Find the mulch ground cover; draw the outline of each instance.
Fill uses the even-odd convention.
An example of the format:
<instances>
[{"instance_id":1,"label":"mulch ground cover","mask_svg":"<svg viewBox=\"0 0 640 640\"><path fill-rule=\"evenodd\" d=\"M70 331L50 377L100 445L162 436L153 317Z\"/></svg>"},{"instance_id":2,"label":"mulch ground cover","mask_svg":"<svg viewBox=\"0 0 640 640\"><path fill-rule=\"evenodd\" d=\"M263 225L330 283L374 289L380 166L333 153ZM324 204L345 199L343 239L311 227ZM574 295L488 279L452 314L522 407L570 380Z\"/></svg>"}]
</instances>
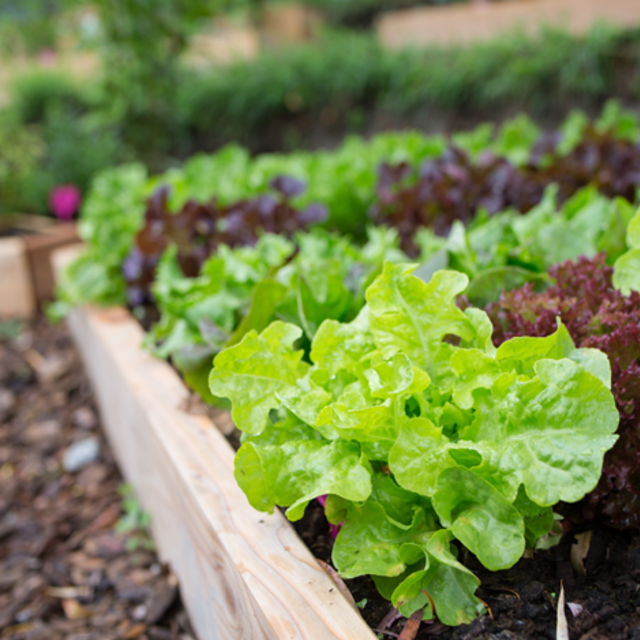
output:
<instances>
[{"instance_id":1,"label":"mulch ground cover","mask_svg":"<svg viewBox=\"0 0 640 640\"><path fill-rule=\"evenodd\" d=\"M135 527L141 516L129 508L128 524L116 526L123 516L122 480L102 431L92 393L78 356L64 327L50 325L42 318L29 325L0 324L0 339L0 638L15 640L128 640L193 640L195 636L181 602L176 577L159 561L144 530Z\"/></svg>"}]
</instances>

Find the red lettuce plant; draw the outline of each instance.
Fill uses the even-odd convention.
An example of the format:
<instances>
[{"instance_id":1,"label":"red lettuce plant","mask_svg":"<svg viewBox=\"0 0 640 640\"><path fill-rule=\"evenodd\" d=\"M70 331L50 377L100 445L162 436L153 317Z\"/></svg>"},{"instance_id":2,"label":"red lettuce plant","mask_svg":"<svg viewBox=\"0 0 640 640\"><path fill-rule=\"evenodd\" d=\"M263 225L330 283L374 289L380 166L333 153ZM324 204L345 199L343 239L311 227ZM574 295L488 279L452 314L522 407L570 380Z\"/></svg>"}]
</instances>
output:
<instances>
[{"instance_id":1,"label":"red lettuce plant","mask_svg":"<svg viewBox=\"0 0 640 640\"><path fill-rule=\"evenodd\" d=\"M527 211L540 202L545 187L526 180L521 172L507 160L487 154L477 162L473 162L467 152L451 146L440 158L428 160L417 173L407 162L396 165L384 164L380 166L376 201L372 207L370 214L375 223L395 227L400 235L402 248L411 256L419 254L414 239L417 229L430 226L438 235L446 235L455 220L470 221L481 206L492 215L512 206L521 211Z\"/></svg>"},{"instance_id":2,"label":"red lettuce plant","mask_svg":"<svg viewBox=\"0 0 640 640\"><path fill-rule=\"evenodd\" d=\"M150 302L150 288L155 278L156 267L164 251L170 246L175 245L177 249L177 262L186 277L195 277L206 260L222 244L232 247L256 244L260 234L266 232L279 234L289 237L295 232L325 219L328 213L323 205L311 204L301 211L295 208L291 200L306 191L306 184L288 176L278 176L269 184L276 195L263 194L251 199L241 200L224 206L213 199L206 203L188 201L178 213L171 213L168 205L170 192L168 186L161 187L148 199L144 226L137 234L133 248L123 263L122 267L127 287L128 302L133 306Z\"/></svg>"},{"instance_id":3,"label":"red lettuce plant","mask_svg":"<svg viewBox=\"0 0 640 640\"><path fill-rule=\"evenodd\" d=\"M548 185L557 183L559 204L563 203L580 189L591 184L607 197L622 196L631 202L635 200L637 186L640 182L640 144L620 138L613 128L601 132L595 125L587 125L581 132L580 140L572 148L564 148L559 135L543 137L533 149L525 166L515 166L508 159L486 152L474 161L466 151L452 146L439 158L429 160L419 169L406 163L380 165L377 198L369 213L375 222L397 228L400 234L402 248L411 255L418 255L418 249L414 239L417 229L428 226L437 234L446 236L455 220L470 221L481 207L491 215L510 207L524 214L539 203Z\"/></svg>"},{"instance_id":4,"label":"red lettuce plant","mask_svg":"<svg viewBox=\"0 0 640 640\"><path fill-rule=\"evenodd\" d=\"M620 416L619 441L605 456L602 477L596 489L588 495L583 504L583 513L588 519L600 514L608 516L615 525L621 528L640 526L640 294L632 291L627 297L612 286L613 269L606 264L604 253L591 259L583 257L553 267L549 272L556 284L541 293L534 292L531 283L525 284L522 288L503 293L499 302L490 304L487 309L495 327L494 340L497 345L515 336L545 336L553 334L557 328L557 317L561 318L578 347L590 347L599 349L609 356L612 370L612 389Z\"/></svg>"}]
</instances>

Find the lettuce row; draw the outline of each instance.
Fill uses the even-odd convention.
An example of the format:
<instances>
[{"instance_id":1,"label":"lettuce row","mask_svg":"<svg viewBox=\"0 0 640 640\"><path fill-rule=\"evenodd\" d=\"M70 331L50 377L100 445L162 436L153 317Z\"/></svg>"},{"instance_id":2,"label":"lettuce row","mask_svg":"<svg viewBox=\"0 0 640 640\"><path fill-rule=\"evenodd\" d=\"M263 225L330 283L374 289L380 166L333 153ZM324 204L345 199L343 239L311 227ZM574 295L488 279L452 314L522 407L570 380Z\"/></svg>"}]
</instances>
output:
<instances>
[{"instance_id":1,"label":"lettuce row","mask_svg":"<svg viewBox=\"0 0 640 640\"><path fill-rule=\"evenodd\" d=\"M207 382L213 356L226 347L237 343L252 329L261 331L277 318L302 327L308 344L323 321L328 318L344 321L353 319L365 303L364 292L373 279L381 272L384 261L400 262L408 259L398 248L397 233L392 229L372 228L368 232L369 239L364 246L355 248L345 239L318 229L297 234L294 243L276 234L263 234L254 246L230 248L221 244L216 254L205 262L199 276L195 278L185 277L179 266L175 248L168 248L159 262L153 294L160 313L160 321L153 326L147 337L147 345L159 358L171 358L189 385L208 401L213 401Z\"/></svg>"},{"instance_id":2,"label":"lettuce row","mask_svg":"<svg viewBox=\"0 0 640 640\"><path fill-rule=\"evenodd\" d=\"M607 252L607 262L611 264L634 245L627 228L635 213L634 207L622 197L610 199L598 193L594 187L587 187L579 191L561 206L557 207L557 187L550 186L539 204L524 215L508 210L489 217L480 213L466 228L460 221L454 223L447 239L437 236L427 228L418 231L416 241L420 247L422 264L415 274L426 278L436 270L446 268L458 270L469 276L470 282L465 294L472 303L483 306L498 299L502 291L509 291L531 281L536 287L550 283L547 271L551 266L582 255L592 258L599 252ZM637 254L630 253L622 260L617 271L625 270L625 279L637 277Z\"/></svg>"},{"instance_id":3,"label":"lettuce row","mask_svg":"<svg viewBox=\"0 0 640 640\"><path fill-rule=\"evenodd\" d=\"M344 523L333 548L333 562L346 579L370 573L381 591L407 616L420 609L430 618L432 600L440 620L450 626L470 621L483 606L473 594L480 581L457 559L457 539L492 570L511 567L537 538L548 532L554 519L550 508L559 501L576 502L598 483L604 453L615 443L618 414L610 391L610 371L607 356L594 349L576 349L564 326L547 338L514 338L495 349L491 341L491 323L484 312L473 308L462 311L454 303L469 281L464 274L438 270L428 284L410 273L414 267L388 263L366 292L367 304L351 323L326 320L314 335L308 363L296 347L303 330L278 320L261 332L249 331L242 341L218 354L209 380L212 394L231 398L234 423L243 431L243 444L236 456L235 477L252 505L263 512L286 506L289 520L301 519L309 500L328 493L326 512L331 523Z\"/></svg>"}]
</instances>

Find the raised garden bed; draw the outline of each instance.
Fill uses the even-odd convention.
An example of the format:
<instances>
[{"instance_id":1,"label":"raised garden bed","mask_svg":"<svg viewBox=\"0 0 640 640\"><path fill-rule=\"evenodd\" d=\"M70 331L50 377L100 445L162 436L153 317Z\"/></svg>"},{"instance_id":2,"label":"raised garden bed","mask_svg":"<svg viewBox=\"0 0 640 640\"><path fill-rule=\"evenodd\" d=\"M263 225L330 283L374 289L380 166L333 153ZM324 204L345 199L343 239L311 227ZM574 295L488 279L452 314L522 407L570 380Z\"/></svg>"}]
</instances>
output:
<instances>
[{"instance_id":1,"label":"raised garden bed","mask_svg":"<svg viewBox=\"0 0 640 640\"><path fill-rule=\"evenodd\" d=\"M592 266L606 285L636 290L638 222L623 180L615 183L611 201L591 186L578 192L583 145L599 147L603 124L592 126L573 115L571 132L578 128L581 140L563 135L570 152L551 157L560 185L543 190L551 176L501 160L514 185L504 196L533 195L533 202L519 204L522 215L503 210L510 200L490 201L494 215L472 214L479 191L466 186L470 209L449 212L440 229L448 238L435 235L439 222L417 197L404 198L404 189L412 190L410 164L383 165L377 192L381 225L361 247L318 228L303 232L306 222L324 220L322 202L300 210L288 200L305 192L303 181L280 174L268 183L279 195L262 194L221 207L215 201L186 204L170 215L170 188L158 188L148 200L145 221L130 249L126 241L140 220L124 215L111 253L100 260L89 298L83 296L85 267L104 253L99 233L87 238L89 250L64 273L59 313L77 308L70 320L94 378L124 469L149 506L158 503L159 538L165 535L165 554L194 588L194 604L211 582L225 605L213 628L237 626L227 609L243 609L252 636L266 625L274 632L302 621L283 608L289 591L304 594L293 609L310 607L324 631L330 626L316 606L326 589L312 587L308 598L289 578L295 567L277 552L281 545L309 570L310 558L282 538L294 535L281 519L273 522L279 542L254 544L251 523L264 524L235 487L236 480L254 507L264 513L280 505L317 558L330 559L345 580L372 579L386 603L372 612L373 595L349 584L374 631L387 633L389 599L414 631L424 618L424 637L446 625L475 624L482 612L493 608L472 570L462 544L491 572L515 568L526 550L560 542L553 505L581 501L602 477L602 455L615 444L614 430L629 412L609 390L609 364L604 353L574 349L575 336L554 321L535 339L525 331L496 348L488 339L496 327L480 308L521 282L550 281L554 264L603 251L616 270L606 267L603 255ZM159 357L169 358L203 399L230 398L234 423L244 432L231 480L232 452L210 422L191 417L195 406L176 374L140 351L142 343ZM509 545L493 556L493 530L450 506L486 503ZM616 110L605 123L620 148L635 154L636 123ZM141 203L129 204L144 176L129 172L120 176L130 189L115 211L142 213ZM124 310L92 311L81 305L90 300L112 308L126 297L136 318L151 331L146 337ZM440 159L430 160L418 184L420 193L441 175ZM325 526L315 538L301 521L308 503L317 497L325 512L313 502L311 519ZM509 451L522 445L522 434L534 454L518 467ZM442 156L450 165L459 154L470 176L478 172L455 148ZM103 223L114 223L111 197L97 211ZM486 132L478 130L466 142L487 148ZM183 516L186 532L169 532L177 513ZM353 638L353 616L335 622ZM412 255L421 266L413 275L402 266ZM572 238L570 248L550 242L550 236ZM265 595L275 570L277 598ZM184 547L204 549L205 560L183 551ZM550 461L544 449L549 441L559 454ZM206 559L212 555L219 570L208 574ZM625 122L623 139L609 121ZM341 532L330 540L327 519ZM520 145L510 145L510 157L522 156ZM576 385L552 383L574 375ZM515 391L507 398L502 391L515 380ZM560 443L576 441L579 454ZM102 195L113 193L113 175ZM230 423L222 412L212 422ZM528 393L545 394L544 405ZM536 628L521 637L539 637ZM460 584L455 598L447 590Z\"/></svg>"},{"instance_id":2,"label":"raised garden bed","mask_svg":"<svg viewBox=\"0 0 640 640\"><path fill-rule=\"evenodd\" d=\"M169 562L180 581L185 603L200 640L242 638L275 640L287 638L371 640L375 637L353 606L348 603L279 511L270 516L252 509L233 477L233 450L221 432L207 417L191 414L186 409L190 394L170 365L157 360L141 349L143 330L124 308L101 310L85 306L74 311L67 320L96 393L105 428L125 478L135 486L143 507L151 513L151 526L162 560Z\"/></svg>"},{"instance_id":3,"label":"raised garden bed","mask_svg":"<svg viewBox=\"0 0 640 640\"><path fill-rule=\"evenodd\" d=\"M377 33L384 46L393 49L409 46L426 46L470 43L498 38L506 32L518 30L528 34L536 34L546 27L562 28L575 35L583 35L597 23L602 22L627 28L640 23L640 5L634 0L619 0L606 4L598 0L511 0L507 2L469 4L438 7L422 7L385 14L377 23Z\"/></svg>"},{"instance_id":4,"label":"raised garden bed","mask_svg":"<svg viewBox=\"0 0 640 640\"><path fill-rule=\"evenodd\" d=\"M21 215L4 219L0 225L0 318L29 317L33 315L39 303L52 297L54 290L54 278L50 263L50 257L53 251L61 247L79 242L76 223L59 224L49 219L38 216Z\"/></svg>"}]
</instances>

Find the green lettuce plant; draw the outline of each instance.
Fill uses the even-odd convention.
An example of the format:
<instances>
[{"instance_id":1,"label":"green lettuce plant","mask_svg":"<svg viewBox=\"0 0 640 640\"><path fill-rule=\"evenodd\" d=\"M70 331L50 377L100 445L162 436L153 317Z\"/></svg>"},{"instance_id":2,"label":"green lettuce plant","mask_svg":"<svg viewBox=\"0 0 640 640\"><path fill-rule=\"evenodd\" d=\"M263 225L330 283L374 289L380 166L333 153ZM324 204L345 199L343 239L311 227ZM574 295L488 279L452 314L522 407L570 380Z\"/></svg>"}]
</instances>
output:
<instances>
[{"instance_id":1,"label":"green lettuce plant","mask_svg":"<svg viewBox=\"0 0 640 640\"><path fill-rule=\"evenodd\" d=\"M421 249L422 264L415 274L428 279L437 269L448 268L463 272L469 276L470 283L465 293L471 302L480 306L497 300L502 291L516 288L527 282L543 285L549 282L546 272L551 266L579 256L593 257L600 252L606 252L607 261L611 264L633 245L633 233L629 225L636 209L626 199L619 197L611 199L601 195L593 186L582 189L560 207L556 203L557 187L549 186L541 203L523 215L510 209L490 217L481 213L466 228L461 222L455 222L447 238L437 237L429 228L418 231L416 241ZM620 259L619 272L634 260L632 251L627 258ZM625 278L633 278L635 271L627 269L629 275Z\"/></svg>"},{"instance_id":2,"label":"green lettuce plant","mask_svg":"<svg viewBox=\"0 0 640 640\"><path fill-rule=\"evenodd\" d=\"M215 401L208 389L208 378L213 357L225 347L238 343L249 330L263 331L273 320L280 319L302 327L307 346L324 319L348 321L354 318L365 303L364 294L367 287L380 272L384 261L401 262L408 258L398 249L398 235L393 229L371 228L368 232L369 240L361 247L354 247L347 239L318 229L297 234L293 242L273 234L263 234L255 246L231 248L221 244L216 254L206 261L198 278L185 277L179 266L174 246L162 254L152 292L161 317L147 335L146 344L159 358L170 358L192 388L209 401Z\"/></svg>"},{"instance_id":3,"label":"green lettuce plant","mask_svg":"<svg viewBox=\"0 0 640 640\"><path fill-rule=\"evenodd\" d=\"M631 291L640 291L640 209L631 220L627 229L626 240L629 250L618 258L614 265L613 285L625 295L629 295Z\"/></svg>"},{"instance_id":4,"label":"green lettuce plant","mask_svg":"<svg viewBox=\"0 0 640 640\"><path fill-rule=\"evenodd\" d=\"M333 548L333 562L344 578L370 574L380 590L406 617L421 609L425 618L436 616L448 626L469 622L483 609L474 593L480 581L457 557L462 544L492 571L510 567L553 526L553 504L578 501L598 483L604 453L614 444L618 418L610 387L610 367L605 355L594 349L577 349L562 324L549 338L513 338L496 349L491 340L492 326L485 312L474 308L459 310L455 299L468 285L468 276L454 271L438 270L428 283L411 274L413 267L388 263L366 291L367 303L352 322L325 320L314 334L308 358L297 348L303 329L278 320L259 333L250 330L240 342L216 355L210 379L211 393L231 399L233 420L244 435L235 462L235 477L256 510L267 511L286 506L289 520L301 519L308 502L327 493L326 513L330 523L343 523Z\"/></svg>"}]
</instances>

